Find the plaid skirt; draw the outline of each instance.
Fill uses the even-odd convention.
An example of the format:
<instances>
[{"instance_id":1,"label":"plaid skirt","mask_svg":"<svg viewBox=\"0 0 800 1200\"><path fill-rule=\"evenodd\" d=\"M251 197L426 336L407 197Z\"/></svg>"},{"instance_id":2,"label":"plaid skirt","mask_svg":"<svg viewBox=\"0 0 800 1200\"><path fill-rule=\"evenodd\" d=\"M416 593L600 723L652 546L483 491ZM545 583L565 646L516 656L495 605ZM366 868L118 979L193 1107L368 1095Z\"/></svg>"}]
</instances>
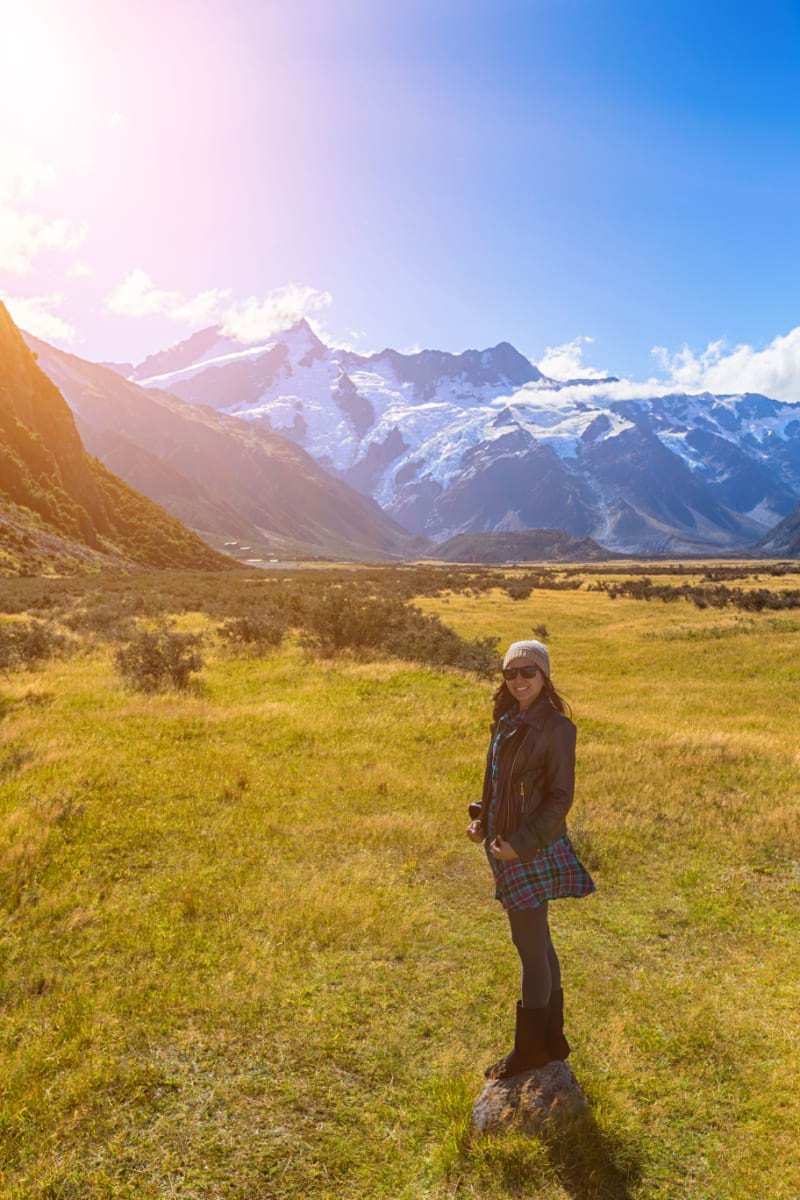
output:
<instances>
[{"instance_id":1,"label":"plaid skirt","mask_svg":"<svg viewBox=\"0 0 800 1200\"><path fill-rule=\"evenodd\" d=\"M487 838L486 853L495 878L495 899L499 900L505 910L537 907L545 900L569 897L583 897L596 891L596 887L589 873L577 857L569 837L565 834L538 852L528 863L517 860L496 860L491 855Z\"/></svg>"}]
</instances>

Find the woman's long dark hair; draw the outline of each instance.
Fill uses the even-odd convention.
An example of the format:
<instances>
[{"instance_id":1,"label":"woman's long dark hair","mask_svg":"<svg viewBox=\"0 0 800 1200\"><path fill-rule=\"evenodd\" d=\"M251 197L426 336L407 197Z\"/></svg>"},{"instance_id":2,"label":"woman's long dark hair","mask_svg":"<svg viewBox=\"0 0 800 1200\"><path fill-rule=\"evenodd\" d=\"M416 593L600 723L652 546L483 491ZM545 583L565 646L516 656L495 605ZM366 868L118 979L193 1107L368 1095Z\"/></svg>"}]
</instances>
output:
<instances>
[{"instance_id":1,"label":"woman's long dark hair","mask_svg":"<svg viewBox=\"0 0 800 1200\"><path fill-rule=\"evenodd\" d=\"M493 708L492 721L494 725L503 714L510 710L516 702L507 686L506 681L502 680L501 684L493 694ZM572 708L568 701L556 690L549 676L543 674L544 680L543 692L550 704L560 712L568 717L572 716Z\"/></svg>"}]
</instances>

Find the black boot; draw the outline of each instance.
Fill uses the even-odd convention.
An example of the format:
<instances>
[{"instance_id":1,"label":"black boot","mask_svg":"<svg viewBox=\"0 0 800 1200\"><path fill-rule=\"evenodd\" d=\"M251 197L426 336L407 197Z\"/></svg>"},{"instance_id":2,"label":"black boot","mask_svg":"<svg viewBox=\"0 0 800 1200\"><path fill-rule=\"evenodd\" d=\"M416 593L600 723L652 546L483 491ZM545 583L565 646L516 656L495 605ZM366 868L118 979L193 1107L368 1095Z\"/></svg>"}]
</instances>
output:
<instances>
[{"instance_id":1,"label":"black boot","mask_svg":"<svg viewBox=\"0 0 800 1200\"><path fill-rule=\"evenodd\" d=\"M547 1042L548 1006L537 1008L524 1008L519 1000L516 1009L516 1020L515 1043L513 1051L485 1070L485 1077L492 1079L503 1079L545 1065L554 1059Z\"/></svg>"},{"instance_id":2,"label":"black boot","mask_svg":"<svg viewBox=\"0 0 800 1200\"><path fill-rule=\"evenodd\" d=\"M549 1049L553 1060L566 1060L570 1052L570 1046L563 1032L563 990L559 988L552 991L548 1006L548 1023L547 1032Z\"/></svg>"}]
</instances>

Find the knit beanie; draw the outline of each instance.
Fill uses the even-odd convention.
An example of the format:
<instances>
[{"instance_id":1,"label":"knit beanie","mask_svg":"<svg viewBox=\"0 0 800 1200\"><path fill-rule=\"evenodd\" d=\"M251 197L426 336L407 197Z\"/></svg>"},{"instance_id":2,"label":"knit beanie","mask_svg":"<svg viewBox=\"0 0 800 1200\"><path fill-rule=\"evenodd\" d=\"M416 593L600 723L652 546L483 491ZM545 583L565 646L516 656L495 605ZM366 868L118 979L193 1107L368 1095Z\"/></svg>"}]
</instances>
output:
<instances>
[{"instance_id":1,"label":"knit beanie","mask_svg":"<svg viewBox=\"0 0 800 1200\"><path fill-rule=\"evenodd\" d=\"M549 653L546 646L542 642L534 640L525 640L512 643L507 650L503 660L504 670L512 661L524 659L531 661L540 667L545 676L549 679L550 673L550 664Z\"/></svg>"}]
</instances>

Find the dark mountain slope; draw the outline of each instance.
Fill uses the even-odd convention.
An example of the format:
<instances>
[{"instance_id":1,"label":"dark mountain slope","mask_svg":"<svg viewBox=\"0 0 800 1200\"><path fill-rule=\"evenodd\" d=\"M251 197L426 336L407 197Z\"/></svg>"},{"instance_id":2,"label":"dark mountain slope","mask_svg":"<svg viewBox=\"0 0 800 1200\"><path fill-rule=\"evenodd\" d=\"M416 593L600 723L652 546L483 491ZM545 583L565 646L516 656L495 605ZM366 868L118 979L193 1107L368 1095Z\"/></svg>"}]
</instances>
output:
<instances>
[{"instance_id":1,"label":"dark mountain slope","mask_svg":"<svg viewBox=\"0 0 800 1200\"><path fill-rule=\"evenodd\" d=\"M589 537L575 538L558 529L528 529L504 533L459 534L436 547L431 556L453 562L482 563L498 563L515 561L548 562L580 562L605 561L624 557L608 550Z\"/></svg>"},{"instance_id":2,"label":"dark mountain slope","mask_svg":"<svg viewBox=\"0 0 800 1200\"><path fill-rule=\"evenodd\" d=\"M260 529L231 505L193 478L181 472L123 435L110 430L98 431L82 425L83 440L88 449L140 493L157 498L173 515L203 535L215 535L219 538L234 538L240 541L253 541L261 536Z\"/></svg>"},{"instance_id":3,"label":"dark mountain slope","mask_svg":"<svg viewBox=\"0 0 800 1200\"><path fill-rule=\"evenodd\" d=\"M232 566L231 561L211 550L203 541L147 498L136 493L84 450L72 413L59 391L39 367L4 306L0 302L0 504L10 513L28 509L53 533L98 552L146 566L218 569Z\"/></svg>"},{"instance_id":4,"label":"dark mountain slope","mask_svg":"<svg viewBox=\"0 0 800 1200\"><path fill-rule=\"evenodd\" d=\"M754 551L779 557L800 558L800 505L798 505L763 538L749 549Z\"/></svg>"},{"instance_id":5,"label":"dark mountain slope","mask_svg":"<svg viewBox=\"0 0 800 1200\"><path fill-rule=\"evenodd\" d=\"M538 445L524 432L505 434L491 443L482 443L465 453L462 460L463 470L449 488L437 497L425 527L427 533L439 526L464 532L484 532L538 528L560 527L575 535L588 535L596 521L592 508L593 495L583 480L568 468L549 447Z\"/></svg>"},{"instance_id":6,"label":"dark mountain slope","mask_svg":"<svg viewBox=\"0 0 800 1200\"><path fill-rule=\"evenodd\" d=\"M683 459L668 450L648 428L638 424L611 438L582 447L581 462L585 476L606 499L608 522L607 538L613 545L636 543L644 552L655 553L706 547L744 545L757 534L757 522L720 504L701 481L693 475Z\"/></svg>"}]
</instances>

